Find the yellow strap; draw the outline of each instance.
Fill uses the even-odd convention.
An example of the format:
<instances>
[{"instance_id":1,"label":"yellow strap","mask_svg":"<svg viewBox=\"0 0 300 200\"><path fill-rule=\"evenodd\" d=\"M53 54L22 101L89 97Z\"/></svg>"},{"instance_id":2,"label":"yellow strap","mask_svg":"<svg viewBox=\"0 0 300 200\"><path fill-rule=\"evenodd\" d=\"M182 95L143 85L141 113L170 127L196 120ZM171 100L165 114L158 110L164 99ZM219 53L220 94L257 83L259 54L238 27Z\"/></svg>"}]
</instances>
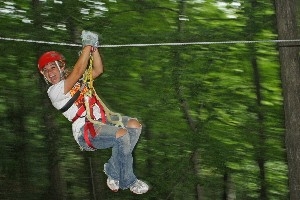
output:
<instances>
[{"instance_id":1,"label":"yellow strap","mask_svg":"<svg viewBox=\"0 0 300 200\"><path fill-rule=\"evenodd\" d=\"M91 54L90 58L89 65L85 72L83 76L83 81L84 83L88 89L89 90L85 93L84 98L87 115L87 119L91 122L97 124L103 125L103 123L99 121L95 120L91 118L90 111L89 98L90 98L94 95L99 102L102 106L106 115L107 119L107 121L119 127L124 127L124 125L122 122L122 118L120 114L118 113L113 112L107 108L107 107L100 98L97 94L94 88L93 83L93 76L92 72L93 68L93 58ZM113 120L112 121L111 116L117 116L118 118L118 120Z\"/></svg>"},{"instance_id":2,"label":"yellow strap","mask_svg":"<svg viewBox=\"0 0 300 200\"><path fill-rule=\"evenodd\" d=\"M87 69L86 69L84 74L83 75L83 81L87 88L89 89L86 94L90 96L94 95L92 93L94 89L93 84L92 68L93 64L93 58L94 57L90 56L89 65Z\"/></svg>"}]
</instances>

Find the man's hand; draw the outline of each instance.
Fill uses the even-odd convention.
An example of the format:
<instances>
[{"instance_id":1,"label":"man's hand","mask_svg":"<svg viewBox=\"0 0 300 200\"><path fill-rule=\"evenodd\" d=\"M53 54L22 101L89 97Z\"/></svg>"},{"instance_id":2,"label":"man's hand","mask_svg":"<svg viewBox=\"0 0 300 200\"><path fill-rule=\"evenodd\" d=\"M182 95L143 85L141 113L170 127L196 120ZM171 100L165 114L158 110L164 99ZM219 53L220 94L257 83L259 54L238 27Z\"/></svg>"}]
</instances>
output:
<instances>
[{"instance_id":1,"label":"man's hand","mask_svg":"<svg viewBox=\"0 0 300 200\"><path fill-rule=\"evenodd\" d=\"M99 43L98 39L98 35L95 33L88 31L83 30L82 33L81 37L82 39L82 45L83 47L88 46L92 46L93 48L97 48Z\"/></svg>"}]
</instances>

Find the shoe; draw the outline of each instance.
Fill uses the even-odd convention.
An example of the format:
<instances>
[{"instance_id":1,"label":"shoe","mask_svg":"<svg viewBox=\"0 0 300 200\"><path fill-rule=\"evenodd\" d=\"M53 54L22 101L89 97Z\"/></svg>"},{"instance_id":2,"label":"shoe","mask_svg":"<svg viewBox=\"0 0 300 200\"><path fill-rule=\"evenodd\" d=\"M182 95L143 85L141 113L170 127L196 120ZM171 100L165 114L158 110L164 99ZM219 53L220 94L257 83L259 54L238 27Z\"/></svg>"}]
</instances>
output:
<instances>
[{"instance_id":1,"label":"shoe","mask_svg":"<svg viewBox=\"0 0 300 200\"><path fill-rule=\"evenodd\" d=\"M115 180L114 180L110 177L108 177L107 181L107 185L113 192L117 192L119 189L119 181Z\"/></svg>"},{"instance_id":2,"label":"shoe","mask_svg":"<svg viewBox=\"0 0 300 200\"><path fill-rule=\"evenodd\" d=\"M140 180L138 180L131 186L130 187L130 191L136 194L141 194L145 193L149 190L149 186L144 182Z\"/></svg>"}]
</instances>

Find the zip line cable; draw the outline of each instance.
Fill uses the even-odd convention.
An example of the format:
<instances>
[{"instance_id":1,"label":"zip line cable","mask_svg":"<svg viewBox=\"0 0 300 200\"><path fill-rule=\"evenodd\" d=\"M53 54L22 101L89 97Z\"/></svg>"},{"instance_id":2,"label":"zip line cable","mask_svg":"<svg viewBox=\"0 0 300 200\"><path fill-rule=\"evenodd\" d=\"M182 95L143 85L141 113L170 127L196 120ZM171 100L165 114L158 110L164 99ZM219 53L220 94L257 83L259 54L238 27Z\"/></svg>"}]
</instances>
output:
<instances>
[{"instance_id":1,"label":"zip line cable","mask_svg":"<svg viewBox=\"0 0 300 200\"><path fill-rule=\"evenodd\" d=\"M173 43L162 43L142 44L135 44L105 45L101 45L98 47L106 47L110 48L115 47L135 47L156 46L178 46L183 45L181 46L188 45L199 45L220 44L236 44L263 43L274 43L295 42L300 42L300 39L296 39L292 40L267 40L241 41L229 41L209 42L193 42ZM0 40L12 41L21 42L31 43L46 44L54 45L67 46L76 47L80 47L83 45L69 43L41 41L37 40L32 40L20 39L12 38L0 37ZM300 46L300 44L296 45L288 45L291 46Z\"/></svg>"}]
</instances>

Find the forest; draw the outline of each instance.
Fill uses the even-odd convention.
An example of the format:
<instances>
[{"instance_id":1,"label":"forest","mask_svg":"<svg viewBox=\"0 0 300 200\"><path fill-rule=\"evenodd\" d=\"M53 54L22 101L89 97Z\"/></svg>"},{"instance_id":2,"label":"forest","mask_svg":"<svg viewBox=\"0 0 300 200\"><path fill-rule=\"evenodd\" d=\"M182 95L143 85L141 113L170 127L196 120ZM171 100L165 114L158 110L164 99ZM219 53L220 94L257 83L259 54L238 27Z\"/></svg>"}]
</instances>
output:
<instances>
[{"instance_id":1,"label":"forest","mask_svg":"<svg viewBox=\"0 0 300 200\"><path fill-rule=\"evenodd\" d=\"M300 73L299 52L300 2L296 0L131 0L126 1L114 0L2 0L0 4L0 67L0 120L1 124L0 157L0 200L54 200L58 199L67 200L145 199L158 200L297 200L300 194ZM142 134L133 155L135 174L150 185L151 189L146 194L136 195L127 190L119 190L116 194L107 187L103 166L111 154L111 149L98 150L93 152L81 151L73 137L70 122L57 110L53 107L47 95L47 86L37 67L38 58L46 51L54 50L63 53L71 70L81 49L81 30L89 30L99 34L99 49L104 65L104 73L93 82L97 93L111 110L140 119L143 127Z\"/></svg>"}]
</instances>

